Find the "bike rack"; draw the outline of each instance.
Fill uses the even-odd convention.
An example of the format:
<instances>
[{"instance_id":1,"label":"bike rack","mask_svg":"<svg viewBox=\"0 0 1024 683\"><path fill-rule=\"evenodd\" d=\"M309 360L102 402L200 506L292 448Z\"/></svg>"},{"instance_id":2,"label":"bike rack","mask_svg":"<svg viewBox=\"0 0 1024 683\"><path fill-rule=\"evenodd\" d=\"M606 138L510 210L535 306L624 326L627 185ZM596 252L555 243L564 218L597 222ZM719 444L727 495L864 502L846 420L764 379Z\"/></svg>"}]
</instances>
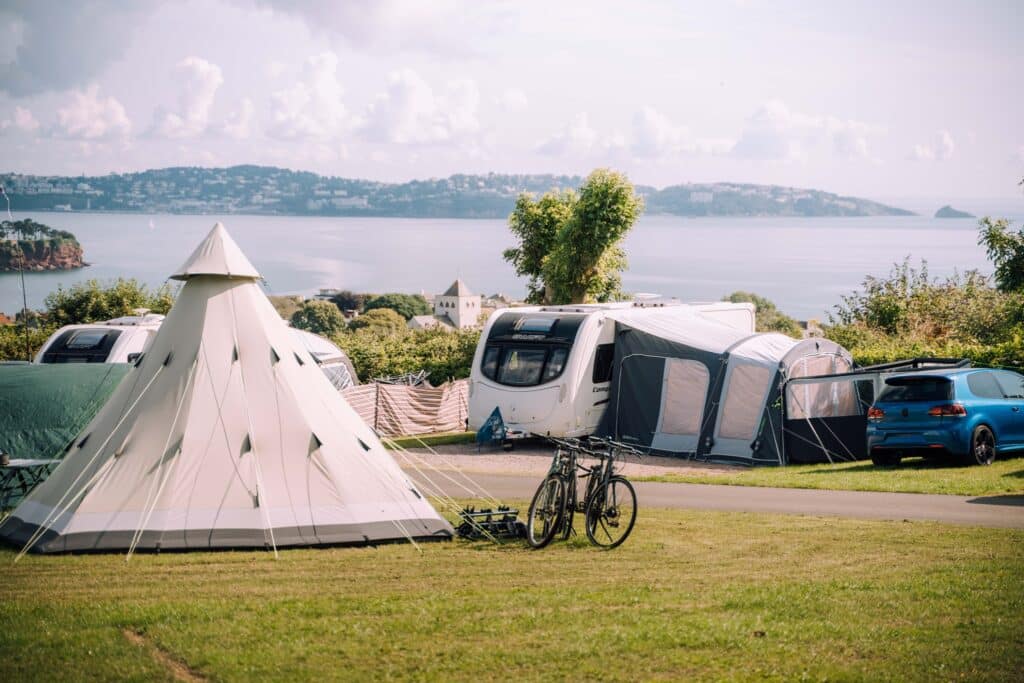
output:
<instances>
[{"instance_id":1,"label":"bike rack","mask_svg":"<svg viewBox=\"0 0 1024 683\"><path fill-rule=\"evenodd\" d=\"M462 521L456 528L456 533L462 538L470 540L477 540L487 537L494 539L506 538L517 539L526 537L526 524L518 520L519 510L504 506L498 506L495 511L489 508L477 510L472 507L464 508L459 514Z\"/></svg>"}]
</instances>

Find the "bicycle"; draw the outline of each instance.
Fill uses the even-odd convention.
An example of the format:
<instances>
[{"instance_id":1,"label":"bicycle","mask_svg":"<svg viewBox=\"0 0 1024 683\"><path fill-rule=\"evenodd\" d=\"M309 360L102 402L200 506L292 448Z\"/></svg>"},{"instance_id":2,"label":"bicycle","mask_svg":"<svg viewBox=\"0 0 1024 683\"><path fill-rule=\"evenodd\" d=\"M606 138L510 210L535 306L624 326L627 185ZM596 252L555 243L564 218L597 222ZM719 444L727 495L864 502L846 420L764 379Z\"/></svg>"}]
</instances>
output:
<instances>
[{"instance_id":1,"label":"bicycle","mask_svg":"<svg viewBox=\"0 0 1024 683\"><path fill-rule=\"evenodd\" d=\"M549 438L556 446L551 468L535 494L530 506L527 527L527 540L532 547L537 549L547 546L559 533L565 541L575 532L573 524L575 512L584 513L586 535L592 544L608 549L621 545L631 533L636 520L637 504L635 489L626 478L616 473L615 461L623 453L642 455L641 451L613 441L591 437L587 445L577 439ZM579 478L588 480L582 502L578 495L577 472L582 472ZM579 454L598 459L598 464L587 466L579 462Z\"/></svg>"}]
</instances>

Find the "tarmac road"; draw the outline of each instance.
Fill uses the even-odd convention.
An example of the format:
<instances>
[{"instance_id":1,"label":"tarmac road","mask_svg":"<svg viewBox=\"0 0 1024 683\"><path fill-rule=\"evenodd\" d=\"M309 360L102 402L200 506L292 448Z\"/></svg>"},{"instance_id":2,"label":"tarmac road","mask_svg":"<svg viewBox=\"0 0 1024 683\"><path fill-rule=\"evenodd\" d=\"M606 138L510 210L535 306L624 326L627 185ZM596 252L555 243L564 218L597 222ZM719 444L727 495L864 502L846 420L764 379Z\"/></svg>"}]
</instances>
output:
<instances>
[{"instance_id":1,"label":"tarmac road","mask_svg":"<svg viewBox=\"0 0 1024 683\"><path fill-rule=\"evenodd\" d=\"M985 527L1024 528L1024 496L1012 495L985 497L969 497L945 495L841 491L648 482L635 482L639 507L669 508L833 516L882 520L924 520ZM542 477L531 476L472 473L471 478L498 500L530 500ZM440 477L432 477L452 497L463 498L468 495L465 489ZM459 479L458 474L450 473L454 478Z\"/></svg>"}]
</instances>

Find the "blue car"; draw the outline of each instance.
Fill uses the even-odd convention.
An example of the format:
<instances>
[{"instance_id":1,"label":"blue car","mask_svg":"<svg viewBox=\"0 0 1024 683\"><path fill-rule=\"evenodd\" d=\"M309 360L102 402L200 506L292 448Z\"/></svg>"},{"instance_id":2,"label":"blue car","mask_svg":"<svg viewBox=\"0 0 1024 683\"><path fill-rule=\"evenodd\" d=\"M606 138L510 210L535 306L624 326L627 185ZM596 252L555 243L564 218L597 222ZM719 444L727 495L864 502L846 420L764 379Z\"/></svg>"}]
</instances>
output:
<instances>
[{"instance_id":1,"label":"blue car","mask_svg":"<svg viewBox=\"0 0 1024 683\"><path fill-rule=\"evenodd\" d=\"M1011 371L967 368L963 369L922 371L894 375L885 379L884 385L868 413L867 442L869 454L875 465L893 466L899 463L903 457L951 455L969 464L989 465L999 455L1024 451L1024 376Z\"/></svg>"}]
</instances>

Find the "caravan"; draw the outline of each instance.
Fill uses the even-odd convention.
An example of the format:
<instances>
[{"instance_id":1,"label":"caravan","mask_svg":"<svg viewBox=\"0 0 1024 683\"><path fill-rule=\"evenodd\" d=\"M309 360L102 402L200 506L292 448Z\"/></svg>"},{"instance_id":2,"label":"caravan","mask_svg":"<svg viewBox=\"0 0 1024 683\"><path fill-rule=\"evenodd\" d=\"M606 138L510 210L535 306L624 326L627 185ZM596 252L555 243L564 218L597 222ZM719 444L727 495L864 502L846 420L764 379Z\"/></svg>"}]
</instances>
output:
<instances>
[{"instance_id":1,"label":"caravan","mask_svg":"<svg viewBox=\"0 0 1024 683\"><path fill-rule=\"evenodd\" d=\"M611 317L626 310L638 316L654 315L668 307L691 314L698 320L713 320L742 332L754 333L755 311L753 304L720 302L683 304L675 301L644 300L636 302L510 308L496 310L486 323L474 356L469 389L469 428L478 429L495 409L499 409L511 436L532 434L565 437L585 436L594 432L608 406L615 351L615 326Z\"/></svg>"}]
</instances>

